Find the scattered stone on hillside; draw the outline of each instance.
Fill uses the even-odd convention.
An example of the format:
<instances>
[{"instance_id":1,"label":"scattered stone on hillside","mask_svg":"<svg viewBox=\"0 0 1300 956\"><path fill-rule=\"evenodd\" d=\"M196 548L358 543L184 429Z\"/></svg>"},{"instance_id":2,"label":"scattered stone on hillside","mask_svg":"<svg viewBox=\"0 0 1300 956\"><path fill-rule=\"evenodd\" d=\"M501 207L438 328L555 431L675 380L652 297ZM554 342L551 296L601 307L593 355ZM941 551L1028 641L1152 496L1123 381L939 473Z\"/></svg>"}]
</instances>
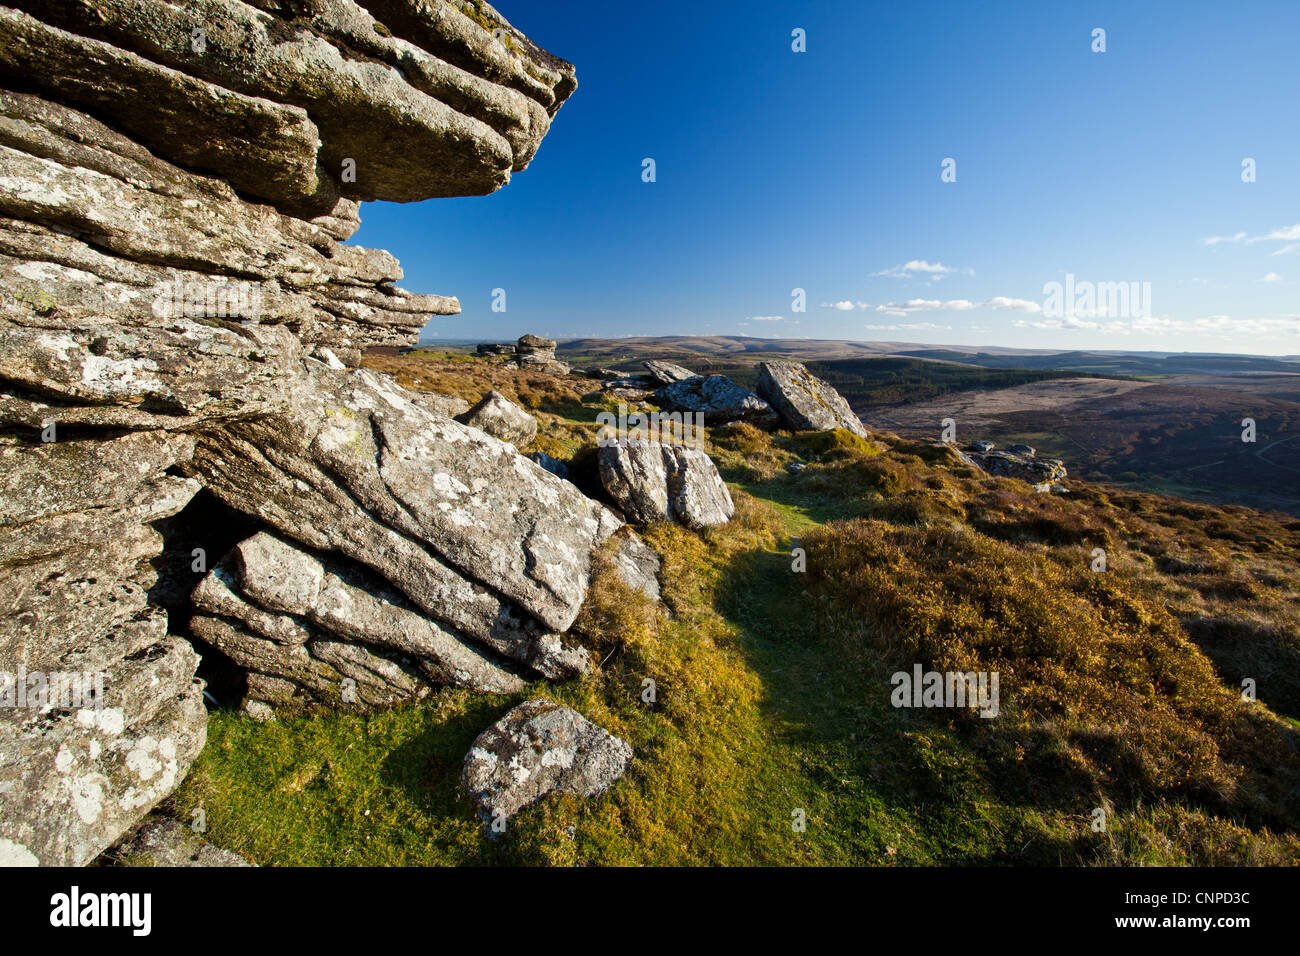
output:
<instances>
[{"instance_id":1,"label":"scattered stone on hillside","mask_svg":"<svg viewBox=\"0 0 1300 956\"><path fill-rule=\"evenodd\" d=\"M630 375L623 375L607 381L602 387L606 389L626 388L641 389L652 392L659 387L659 383L648 374L632 374Z\"/></svg>"},{"instance_id":2,"label":"scattered stone on hillside","mask_svg":"<svg viewBox=\"0 0 1300 956\"><path fill-rule=\"evenodd\" d=\"M561 478L569 478L569 469L566 464L543 452L531 452L527 457L547 471Z\"/></svg>"},{"instance_id":3,"label":"scattered stone on hillside","mask_svg":"<svg viewBox=\"0 0 1300 956\"><path fill-rule=\"evenodd\" d=\"M274 708L264 700L259 697L246 696L241 703L241 711L250 718L259 722L273 722L276 718Z\"/></svg>"},{"instance_id":4,"label":"scattered stone on hillside","mask_svg":"<svg viewBox=\"0 0 1300 956\"><path fill-rule=\"evenodd\" d=\"M768 402L722 375L694 376L660 387L655 393L656 401L667 410L675 412L702 412L706 426L719 425L742 420L763 429L774 428L779 422L779 416Z\"/></svg>"},{"instance_id":5,"label":"scattered stone on hillside","mask_svg":"<svg viewBox=\"0 0 1300 956\"><path fill-rule=\"evenodd\" d=\"M1006 451L1011 455L1029 458L1034 458L1036 454L1036 448L1022 443L1009 445Z\"/></svg>"},{"instance_id":6,"label":"scattered stone on hillside","mask_svg":"<svg viewBox=\"0 0 1300 956\"><path fill-rule=\"evenodd\" d=\"M807 469L807 464L800 462L791 462L786 465L786 470L791 474L797 474Z\"/></svg>"},{"instance_id":7,"label":"scattered stone on hillside","mask_svg":"<svg viewBox=\"0 0 1300 956\"><path fill-rule=\"evenodd\" d=\"M679 365L673 363L657 360L650 360L642 363L649 375L657 385L666 385L694 377L696 373Z\"/></svg>"},{"instance_id":8,"label":"scattered stone on hillside","mask_svg":"<svg viewBox=\"0 0 1300 956\"><path fill-rule=\"evenodd\" d=\"M639 536L629 529L620 531L614 556L614 564L622 580L632 589L641 593L655 602L660 601L660 587L658 576L661 569L661 561L658 554Z\"/></svg>"},{"instance_id":9,"label":"scattered stone on hillside","mask_svg":"<svg viewBox=\"0 0 1300 956\"><path fill-rule=\"evenodd\" d=\"M476 346L476 354L481 355L514 355L516 350L514 344L503 344L481 343Z\"/></svg>"},{"instance_id":10,"label":"scattered stone on hillside","mask_svg":"<svg viewBox=\"0 0 1300 956\"><path fill-rule=\"evenodd\" d=\"M970 442L969 447L971 451L982 454L986 454L994 450L995 446L994 443L984 440L977 439Z\"/></svg>"},{"instance_id":11,"label":"scattered stone on hillside","mask_svg":"<svg viewBox=\"0 0 1300 956\"><path fill-rule=\"evenodd\" d=\"M557 375L568 375L572 368L566 363L559 361L555 356L556 342L533 334L526 334L518 339L515 358L520 370L545 372Z\"/></svg>"},{"instance_id":12,"label":"scattered stone on hillside","mask_svg":"<svg viewBox=\"0 0 1300 956\"><path fill-rule=\"evenodd\" d=\"M219 848L209 843L189 827L170 817L154 816L145 820L123 841L107 853L112 865L163 867L248 867L253 865L236 853Z\"/></svg>"},{"instance_id":13,"label":"scattered stone on hillside","mask_svg":"<svg viewBox=\"0 0 1300 956\"><path fill-rule=\"evenodd\" d=\"M954 449L963 461L993 475L1018 478L1036 485L1046 483L1048 490L1061 479L1067 476L1067 469L1060 459L1039 457L1015 453L1010 450L979 453L972 448L969 452ZM1010 446L1028 448L1029 446Z\"/></svg>"},{"instance_id":14,"label":"scattered stone on hillside","mask_svg":"<svg viewBox=\"0 0 1300 956\"><path fill-rule=\"evenodd\" d=\"M734 515L735 509L730 495L711 458L700 449L622 437L599 447L597 457L602 486L618 508L632 521L643 524L659 521L675 521L696 530L725 523Z\"/></svg>"},{"instance_id":15,"label":"scattered stone on hillside","mask_svg":"<svg viewBox=\"0 0 1300 956\"><path fill-rule=\"evenodd\" d=\"M516 707L478 736L466 757L461 780L489 835L499 835L507 819L554 791L590 798L605 792L625 773L633 758L632 746L572 710L545 699L532 699Z\"/></svg>"},{"instance_id":16,"label":"scattered stone on hillside","mask_svg":"<svg viewBox=\"0 0 1300 956\"><path fill-rule=\"evenodd\" d=\"M654 392L648 389L635 387L613 386L583 396L584 400L603 401L616 401L631 405L647 402L654 396Z\"/></svg>"},{"instance_id":17,"label":"scattered stone on hillside","mask_svg":"<svg viewBox=\"0 0 1300 956\"><path fill-rule=\"evenodd\" d=\"M533 417L499 392L492 390L485 395L482 400L466 412L455 416L455 420L471 427L477 428L492 436L521 448L529 444L536 436L537 422Z\"/></svg>"},{"instance_id":18,"label":"scattered stone on hillside","mask_svg":"<svg viewBox=\"0 0 1300 956\"><path fill-rule=\"evenodd\" d=\"M801 363L785 361L761 362L755 392L775 409L785 426L796 431L825 431L841 428L865 438L867 433L858 417L839 393L830 385L812 375Z\"/></svg>"}]
</instances>

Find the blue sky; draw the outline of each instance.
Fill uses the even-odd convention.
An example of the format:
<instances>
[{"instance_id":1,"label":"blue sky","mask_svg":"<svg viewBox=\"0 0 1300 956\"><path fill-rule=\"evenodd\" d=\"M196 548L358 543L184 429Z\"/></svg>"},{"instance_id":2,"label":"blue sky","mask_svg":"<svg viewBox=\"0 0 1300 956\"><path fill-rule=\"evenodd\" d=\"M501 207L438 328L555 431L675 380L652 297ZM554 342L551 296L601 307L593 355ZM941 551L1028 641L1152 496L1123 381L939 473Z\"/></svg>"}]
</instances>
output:
<instances>
[{"instance_id":1,"label":"blue sky","mask_svg":"<svg viewBox=\"0 0 1300 956\"><path fill-rule=\"evenodd\" d=\"M751 335L1057 348L1061 347L1300 354L1300 2L1022 3L1018 2L612 3L499 0L500 12L543 47L575 63L580 87L560 112L530 167L492 196L363 205L358 244L388 249L403 262L406 289L459 296L464 313L431 321L425 337L507 340L529 331L556 337L640 335ZM1140 283L1128 307L1102 312L1083 299L1053 310L1046 285L1069 274L1075 283ZM791 50L794 29L806 31L806 53ZM496 288L506 289L506 312L491 311ZM642 162L654 158L656 182L642 182ZM1256 182L1241 181L1245 158L1255 160ZM956 181L942 182L943 161L955 159ZM1105 29L1106 52L1093 52L1095 28ZM806 311L795 311L795 288L806 290Z\"/></svg>"}]
</instances>

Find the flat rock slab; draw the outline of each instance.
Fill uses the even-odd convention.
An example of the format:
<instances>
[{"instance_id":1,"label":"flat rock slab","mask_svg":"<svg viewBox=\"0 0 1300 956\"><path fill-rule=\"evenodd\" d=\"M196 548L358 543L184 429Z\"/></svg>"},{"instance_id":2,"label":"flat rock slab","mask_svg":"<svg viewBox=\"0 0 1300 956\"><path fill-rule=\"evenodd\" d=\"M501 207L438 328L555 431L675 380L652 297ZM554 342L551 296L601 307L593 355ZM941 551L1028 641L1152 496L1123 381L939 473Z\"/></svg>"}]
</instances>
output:
<instances>
[{"instance_id":1,"label":"flat rock slab","mask_svg":"<svg viewBox=\"0 0 1300 956\"><path fill-rule=\"evenodd\" d=\"M591 552L621 523L609 511L520 455L515 448L476 429L425 411L396 385L366 370L337 373L307 359L308 374L293 385L288 416L232 427L199 443L194 462L212 492L238 510L254 515L317 552L337 551L375 571L433 617L467 635L493 644L501 629L519 631L495 594L507 598L557 633L570 627L586 594Z\"/></svg>"},{"instance_id":2,"label":"flat rock slab","mask_svg":"<svg viewBox=\"0 0 1300 956\"><path fill-rule=\"evenodd\" d=\"M824 431L841 428L865 438L867 433L861 422L845 400L831 385L815 377L800 363L783 361L761 362L755 392L774 408L785 426L795 431Z\"/></svg>"},{"instance_id":3,"label":"flat rock slab","mask_svg":"<svg viewBox=\"0 0 1300 956\"><path fill-rule=\"evenodd\" d=\"M695 377L695 372L674 363L656 360L650 360L642 363L657 384L665 385Z\"/></svg>"},{"instance_id":4,"label":"flat rock slab","mask_svg":"<svg viewBox=\"0 0 1300 956\"><path fill-rule=\"evenodd\" d=\"M573 793L583 797L594 797L604 792L624 774L634 755L631 745L573 711L545 699L534 699L517 706L478 737L466 758L462 780L481 820L491 828L552 792Z\"/></svg>"}]
</instances>

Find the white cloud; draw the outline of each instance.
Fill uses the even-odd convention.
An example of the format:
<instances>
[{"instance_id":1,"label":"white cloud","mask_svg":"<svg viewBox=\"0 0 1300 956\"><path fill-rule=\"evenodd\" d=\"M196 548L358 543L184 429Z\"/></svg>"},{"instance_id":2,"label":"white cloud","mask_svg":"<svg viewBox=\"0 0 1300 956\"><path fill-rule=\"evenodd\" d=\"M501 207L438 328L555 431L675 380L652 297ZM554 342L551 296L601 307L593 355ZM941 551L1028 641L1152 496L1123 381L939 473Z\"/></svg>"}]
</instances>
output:
<instances>
[{"instance_id":1,"label":"white cloud","mask_svg":"<svg viewBox=\"0 0 1300 956\"><path fill-rule=\"evenodd\" d=\"M1300 240L1300 224L1290 226L1274 230L1264 235L1248 238L1247 242L1251 243L1263 241L1291 241Z\"/></svg>"},{"instance_id":2,"label":"white cloud","mask_svg":"<svg viewBox=\"0 0 1300 956\"><path fill-rule=\"evenodd\" d=\"M1300 251L1300 242L1287 244L1269 254L1272 256L1282 255Z\"/></svg>"},{"instance_id":3,"label":"white cloud","mask_svg":"<svg viewBox=\"0 0 1300 956\"><path fill-rule=\"evenodd\" d=\"M1245 242L1249 244L1271 241L1293 241L1300 240L1300 224L1282 227L1265 234L1250 237L1246 232L1239 232L1231 236L1211 236L1202 240L1204 245L1212 246L1224 243L1234 243Z\"/></svg>"},{"instance_id":4,"label":"white cloud","mask_svg":"<svg viewBox=\"0 0 1300 956\"><path fill-rule=\"evenodd\" d=\"M897 278L908 278L917 273L926 274L934 278L955 272L956 270L941 263L931 263L926 260L911 260L905 263L877 272L871 273L872 276L885 276Z\"/></svg>"},{"instance_id":5,"label":"white cloud","mask_svg":"<svg viewBox=\"0 0 1300 956\"><path fill-rule=\"evenodd\" d=\"M1024 299L998 296L990 299L985 303L985 307L1003 311L1041 312L1042 306L1037 302Z\"/></svg>"},{"instance_id":6,"label":"white cloud","mask_svg":"<svg viewBox=\"0 0 1300 956\"><path fill-rule=\"evenodd\" d=\"M847 300L842 300L831 303L822 303L822 308L832 308L837 310L846 311L852 310L854 307L854 302Z\"/></svg>"},{"instance_id":7,"label":"white cloud","mask_svg":"<svg viewBox=\"0 0 1300 956\"><path fill-rule=\"evenodd\" d=\"M1275 272L1270 272L1265 275L1261 281L1268 283L1275 283L1283 281L1283 277L1279 274Z\"/></svg>"},{"instance_id":8,"label":"white cloud","mask_svg":"<svg viewBox=\"0 0 1300 956\"><path fill-rule=\"evenodd\" d=\"M782 321L785 317L778 315L774 315L772 316L753 316L747 317L751 321Z\"/></svg>"}]
</instances>

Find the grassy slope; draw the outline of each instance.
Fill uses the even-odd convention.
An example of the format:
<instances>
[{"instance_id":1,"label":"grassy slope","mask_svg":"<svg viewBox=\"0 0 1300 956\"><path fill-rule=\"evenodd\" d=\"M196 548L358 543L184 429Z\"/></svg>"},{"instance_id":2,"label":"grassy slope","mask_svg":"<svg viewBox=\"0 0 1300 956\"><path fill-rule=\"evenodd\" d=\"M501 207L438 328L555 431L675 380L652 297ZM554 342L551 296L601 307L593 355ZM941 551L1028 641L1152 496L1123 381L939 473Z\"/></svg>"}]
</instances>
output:
<instances>
[{"instance_id":1,"label":"grassy slope","mask_svg":"<svg viewBox=\"0 0 1300 956\"><path fill-rule=\"evenodd\" d=\"M1032 495L1024 484L972 475L939 451L882 434L866 444L842 434L772 437L744 428L715 434L712 452L738 500L737 519L702 536L666 525L643 531L663 559L662 589L675 617L664 620L602 567L576 628L601 664L584 679L506 697L445 689L425 704L362 717L323 713L257 724L228 709L212 713L208 747L166 810L185 820L202 805L212 841L264 864L655 864L1250 863L1300 860L1294 723L1236 699L1238 672L1258 675L1261 696L1292 718L1299 716L1294 548L1300 528L1237 509L1203 509L1151 496L1082 488L1072 501ZM478 732L520 700L541 694L570 705L632 743L638 756L630 774L600 800L553 797L519 816L502 844L484 842L459 786L460 761ZM577 402L583 383L488 369L483 363L407 356L375 361L405 384L477 398L489 384L536 410L541 426L535 447L567 459L591 441L595 409ZM913 663L1000 669L1004 716L993 722L949 712L896 710L889 705L888 674ZM1100 579L1081 569L1097 543L1111 551L1111 573ZM808 573L791 571L791 537L808 548ZM1089 813L1098 804L1110 812L1106 833L1092 833ZM658 685L653 708L640 701L647 677ZM787 476L784 465L797 459L810 463L801 476ZM1197 629L1219 668L1187 636ZM790 826L796 808L807 813L805 833Z\"/></svg>"}]
</instances>

